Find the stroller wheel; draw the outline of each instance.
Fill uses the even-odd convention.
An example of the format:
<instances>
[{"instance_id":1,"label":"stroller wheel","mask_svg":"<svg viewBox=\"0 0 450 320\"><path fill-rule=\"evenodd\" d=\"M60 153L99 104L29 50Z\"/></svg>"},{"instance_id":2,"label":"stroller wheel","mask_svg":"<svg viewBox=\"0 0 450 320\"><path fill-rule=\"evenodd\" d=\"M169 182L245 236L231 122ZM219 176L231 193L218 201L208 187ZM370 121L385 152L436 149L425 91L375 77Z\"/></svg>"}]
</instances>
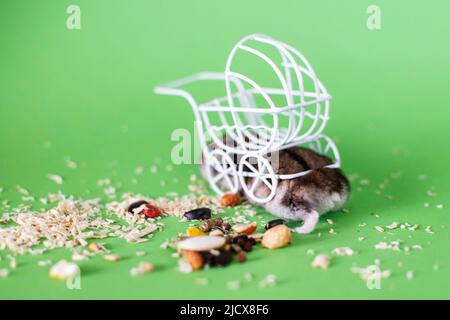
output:
<instances>
[{"instance_id":1,"label":"stroller wheel","mask_svg":"<svg viewBox=\"0 0 450 320\"><path fill-rule=\"evenodd\" d=\"M238 180L236 172L236 166L233 162L229 155L222 150L218 149L214 149L211 153L209 157L207 157L206 173L211 187L216 193L221 195L226 192L237 193L238 189Z\"/></svg>"},{"instance_id":2,"label":"stroller wheel","mask_svg":"<svg viewBox=\"0 0 450 320\"><path fill-rule=\"evenodd\" d=\"M240 183L247 196L258 203L265 203L271 200L275 196L278 180L269 161L261 156L256 156L246 155L241 158L238 171L239 175Z\"/></svg>"}]
</instances>

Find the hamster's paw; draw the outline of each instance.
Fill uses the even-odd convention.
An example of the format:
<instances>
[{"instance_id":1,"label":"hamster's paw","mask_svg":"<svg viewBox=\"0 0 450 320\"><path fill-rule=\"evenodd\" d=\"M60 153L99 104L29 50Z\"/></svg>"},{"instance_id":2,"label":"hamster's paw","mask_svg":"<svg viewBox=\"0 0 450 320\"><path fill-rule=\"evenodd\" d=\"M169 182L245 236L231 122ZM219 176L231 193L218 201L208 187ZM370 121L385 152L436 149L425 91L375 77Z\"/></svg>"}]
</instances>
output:
<instances>
[{"instance_id":1,"label":"hamster's paw","mask_svg":"<svg viewBox=\"0 0 450 320\"><path fill-rule=\"evenodd\" d=\"M303 219L304 223L301 227L299 227L292 229L292 231L301 234L308 234L312 232L315 228L319 219L319 213L316 211L312 211Z\"/></svg>"}]
</instances>

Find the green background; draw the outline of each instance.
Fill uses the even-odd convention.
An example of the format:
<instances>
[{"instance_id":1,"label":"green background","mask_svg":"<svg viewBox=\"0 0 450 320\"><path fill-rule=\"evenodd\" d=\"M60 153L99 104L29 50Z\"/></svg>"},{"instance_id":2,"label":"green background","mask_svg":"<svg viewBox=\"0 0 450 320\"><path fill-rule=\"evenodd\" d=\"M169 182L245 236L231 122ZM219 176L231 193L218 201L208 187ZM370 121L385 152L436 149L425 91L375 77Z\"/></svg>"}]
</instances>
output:
<instances>
[{"instance_id":1,"label":"green background","mask_svg":"<svg viewBox=\"0 0 450 320\"><path fill-rule=\"evenodd\" d=\"M251 33L264 33L293 45L305 54L332 96L331 118L326 133L336 139L346 173L352 176L353 194L347 213L330 213L337 235L330 234L324 217L313 235L295 236L293 246L277 251L258 249L249 254L249 262L185 275L175 271L176 261L158 245L187 226L176 219L165 219L167 227L148 243L134 246L121 240L107 241L108 248L126 258L117 264L104 262L100 256L81 264L82 290L68 290L64 284L47 279L47 269L35 266L38 259L70 258L70 250L60 249L41 257L19 256L18 267L5 279L0 279L0 298L83 298L161 299L168 298L228 299L261 298L277 299L344 298L450 298L450 205L449 136L450 102L449 21L450 3L446 1L253 1L120 1L106 0L42 1L2 0L0 6L0 186L6 189L0 196L0 200L9 199L14 206L20 202L15 187L19 183L37 197L58 190L58 186L46 178L47 173L61 174L66 182L61 188L65 193L86 197L102 195L102 190L96 186L97 179L110 177L120 192L132 191L158 196L170 191L186 193L190 175L198 170L195 165L179 165L169 172L164 169L170 163L171 133L177 128L193 129L193 113L183 99L155 95L152 90L156 85L203 70L222 71L229 51L240 38ZM383 281L381 290L369 290L359 276L351 272L351 267L372 265L375 259L380 259L382 268L391 270L393 276ZM329 254L336 246L349 246L359 252L355 257L336 257L328 270L313 270L310 265L313 257L305 252L309 249ZM129 277L129 269L142 259L134 255L136 250L148 251L146 259L154 261L157 272L137 278ZM406 245L420 244L424 248L410 253L374 250L374 243L403 239ZM393 221L421 224L416 232L394 230L392 234L375 232L374 225L385 226ZM381 6L382 30L368 30L366 8L372 4ZM81 7L81 30L68 30L66 8L71 3ZM226 285L230 280L242 280L246 271L254 273L255 281L242 283L239 290L229 290ZM274 288L260 288L257 283L270 272L278 278ZM64 159L69 156L80 165L76 170L67 169ZM133 171L140 165L147 169L143 175L137 177ZM206 287L195 283L200 276L210 279ZM414 270L414 280L407 280L405 273ZM158 173L150 174L148 167L158 165ZM424 232L427 225L433 226L434 234ZM369 179L369 186L361 185L360 179ZM432 198L426 194L430 190L438 194ZM437 209L436 204L444 204L444 209ZM7 266L5 257L0 266ZM385 182L386 189L378 189Z\"/></svg>"}]
</instances>

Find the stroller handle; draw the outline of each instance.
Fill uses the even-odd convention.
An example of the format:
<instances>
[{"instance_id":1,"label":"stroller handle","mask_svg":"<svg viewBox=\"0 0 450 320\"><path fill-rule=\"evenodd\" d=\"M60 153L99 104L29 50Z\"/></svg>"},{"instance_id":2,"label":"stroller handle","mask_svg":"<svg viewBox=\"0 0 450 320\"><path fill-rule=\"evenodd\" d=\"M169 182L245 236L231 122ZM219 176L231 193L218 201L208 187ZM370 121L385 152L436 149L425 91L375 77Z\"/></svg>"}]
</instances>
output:
<instances>
[{"instance_id":1,"label":"stroller handle","mask_svg":"<svg viewBox=\"0 0 450 320\"><path fill-rule=\"evenodd\" d=\"M207 80L224 80L225 78L224 73L218 72L200 72L187 77L183 78L167 83L157 86L153 91L158 94L170 95L174 95L183 97L188 100L192 107L194 108L198 106L195 100L192 95L185 90L179 88L184 86L198 81Z\"/></svg>"}]
</instances>

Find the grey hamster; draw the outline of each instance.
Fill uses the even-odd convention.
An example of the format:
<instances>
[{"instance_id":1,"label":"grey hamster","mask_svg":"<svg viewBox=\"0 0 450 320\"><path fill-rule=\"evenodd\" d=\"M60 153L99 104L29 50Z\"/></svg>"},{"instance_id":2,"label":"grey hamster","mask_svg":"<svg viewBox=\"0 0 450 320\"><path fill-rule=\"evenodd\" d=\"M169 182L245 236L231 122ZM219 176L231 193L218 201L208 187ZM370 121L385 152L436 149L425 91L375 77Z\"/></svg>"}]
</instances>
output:
<instances>
[{"instance_id":1,"label":"grey hamster","mask_svg":"<svg viewBox=\"0 0 450 320\"><path fill-rule=\"evenodd\" d=\"M307 174L298 178L283 180L279 179L275 195L269 202L262 204L256 203L250 198L246 196L242 189L238 192L250 203L262 206L269 212L275 216L289 220L303 221L303 225L292 230L302 234L311 233L315 228L320 216L326 212L339 210L343 207L350 197L350 185L348 180L341 169L337 168L324 168L324 166L332 164L332 160L325 156L319 154L312 150L300 147L293 147L279 151L278 165L275 174L293 174L303 171L312 170ZM254 194L259 197L265 197L270 193L270 189L263 183L259 183L256 187ZM249 188L252 184L253 178L248 177L245 181ZM205 177L205 168L202 163L202 172ZM235 157L235 162L238 163L239 157Z\"/></svg>"}]
</instances>

